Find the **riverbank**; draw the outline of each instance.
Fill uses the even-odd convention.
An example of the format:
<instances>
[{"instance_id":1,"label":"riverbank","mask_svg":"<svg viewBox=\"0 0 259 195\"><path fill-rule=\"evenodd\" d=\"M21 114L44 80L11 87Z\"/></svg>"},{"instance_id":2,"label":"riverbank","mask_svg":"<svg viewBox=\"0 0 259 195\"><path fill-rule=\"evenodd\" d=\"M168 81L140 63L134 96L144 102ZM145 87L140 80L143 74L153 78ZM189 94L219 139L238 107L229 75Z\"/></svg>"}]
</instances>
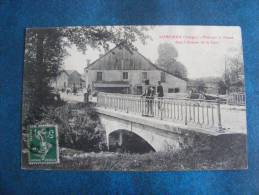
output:
<instances>
[{"instance_id":1,"label":"riverbank","mask_svg":"<svg viewBox=\"0 0 259 195\"><path fill-rule=\"evenodd\" d=\"M183 149L177 152L152 152L144 154L115 153L113 152L100 152L96 153L92 152L87 152L66 148L60 148L60 164L44 165L28 165L27 151L23 151L24 167L26 169L60 169L58 170L66 169L75 170L120 171L168 171L179 170L183 171L190 170L197 170L210 169L214 170L231 169L245 169L247 164L246 151L246 147L245 136L241 135L233 138L233 142L229 146L229 142L223 142L227 140L221 140L222 142L216 142L212 145L205 147L206 143L202 143L194 147Z\"/></svg>"}]
</instances>

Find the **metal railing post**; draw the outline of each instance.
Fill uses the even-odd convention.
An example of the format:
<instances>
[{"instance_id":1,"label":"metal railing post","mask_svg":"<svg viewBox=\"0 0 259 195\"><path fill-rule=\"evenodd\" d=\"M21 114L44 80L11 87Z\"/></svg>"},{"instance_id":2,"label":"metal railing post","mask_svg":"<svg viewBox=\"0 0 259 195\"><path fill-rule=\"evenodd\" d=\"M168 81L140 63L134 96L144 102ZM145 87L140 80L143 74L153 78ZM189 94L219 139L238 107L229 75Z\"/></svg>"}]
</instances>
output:
<instances>
[{"instance_id":1,"label":"metal railing post","mask_svg":"<svg viewBox=\"0 0 259 195\"><path fill-rule=\"evenodd\" d=\"M129 99L127 97L125 102L126 108L126 113L130 112L129 111L129 100L128 102Z\"/></svg>"},{"instance_id":2,"label":"metal railing post","mask_svg":"<svg viewBox=\"0 0 259 195\"><path fill-rule=\"evenodd\" d=\"M185 104L185 123L183 124L187 125L187 101Z\"/></svg>"},{"instance_id":3,"label":"metal railing post","mask_svg":"<svg viewBox=\"0 0 259 195\"><path fill-rule=\"evenodd\" d=\"M224 131L224 129L222 127L221 114L220 105L220 101L218 97L217 100L217 106L218 120L218 131Z\"/></svg>"},{"instance_id":4,"label":"metal railing post","mask_svg":"<svg viewBox=\"0 0 259 195\"><path fill-rule=\"evenodd\" d=\"M116 99L115 104L116 112L118 109L118 107L119 97L114 98Z\"/></svg>"},{"instance_id":5,"label":"metal railing post","mask_svg":"<svg viewBox=\"0 0 259 195\"><path fill-rule=\"evenodd\" d=\"M159 100L160 106L160 120L163 120L163 116L164 104L163 105L164 102L162 98Z\"/></svg>"},{"instance_id":6,"label":"metal railing post","mask_svg":"<svg viewBox=\"0 0 259 195\"><path fill-rule=\"evenodd\" d=\"M106 110L107 107L107 100L106 96L103 96L104 102L104 106Z\"/></svg>"}]
</instances>

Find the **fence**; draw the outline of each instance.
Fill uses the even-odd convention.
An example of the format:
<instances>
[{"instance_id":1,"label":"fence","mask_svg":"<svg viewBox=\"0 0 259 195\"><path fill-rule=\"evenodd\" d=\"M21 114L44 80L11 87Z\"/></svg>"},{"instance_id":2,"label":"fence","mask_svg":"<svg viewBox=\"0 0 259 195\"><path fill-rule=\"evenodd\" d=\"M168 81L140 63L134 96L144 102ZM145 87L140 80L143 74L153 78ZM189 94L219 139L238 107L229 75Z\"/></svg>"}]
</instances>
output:
<instances>
[{"instance_id":1,"label":"fence","mask_svg":"<svg viewBox=\"0 0 259 195\"><path fill-rule=\"evenodd\" d=\"M97 99L97 106L106 108L107 109L112 109L116 111L134 114L134 115L138 115L157 118L161 120L167 120L172 121L186 125L204 128L213 128L219 130L223 130L221 122L221 118L220 103L215 101L196 100L184 99L171 99L159 98L151 99L140 96L124 94L117 94L99 93Z\"/></svg>"},{"instance_id":2,"label":"fence","mask_svg":"<svg viewBox=\"0 0 259 195\"><path fill-rule=\"evenodd\" d=\"M232 105L237 105L241 106L245 105L245 100L246 102L245 98L245 94L243 93L232 93L228 96L227 100L227 104Z\"/></svg>"}]
</instances>

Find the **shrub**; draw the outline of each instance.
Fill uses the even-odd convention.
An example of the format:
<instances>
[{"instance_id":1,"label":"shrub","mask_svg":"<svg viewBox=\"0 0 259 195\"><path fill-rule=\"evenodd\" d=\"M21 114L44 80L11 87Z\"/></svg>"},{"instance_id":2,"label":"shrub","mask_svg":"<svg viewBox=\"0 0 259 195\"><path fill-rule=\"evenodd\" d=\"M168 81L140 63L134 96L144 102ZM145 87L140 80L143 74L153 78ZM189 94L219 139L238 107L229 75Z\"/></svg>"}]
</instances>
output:
<instances>
[{"instance_id":1,"label":"shrub","mask_svg":"<svg viewBox=\"0 0 259 195\"><path fill-rule=\"evenodd\" d=\"M66 147L87 151L94 151L96 152L102 150L106 150L105 136L105 132L100 124L99 118L91 103L87 104L81 103L76 104L68 104L56 109L56 121L59 125L60 145Z\"/></svg>"}]
</instances>

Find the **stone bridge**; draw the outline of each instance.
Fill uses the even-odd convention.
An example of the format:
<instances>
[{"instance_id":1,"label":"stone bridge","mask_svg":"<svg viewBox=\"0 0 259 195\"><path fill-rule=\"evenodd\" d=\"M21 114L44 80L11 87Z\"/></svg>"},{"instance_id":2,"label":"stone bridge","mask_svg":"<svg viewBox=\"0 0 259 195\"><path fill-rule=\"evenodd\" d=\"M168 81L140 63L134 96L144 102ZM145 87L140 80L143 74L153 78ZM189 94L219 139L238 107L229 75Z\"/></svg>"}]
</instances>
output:
<instances>
[{"instance_id":1,"label":"stone bridge","mask_svg":"<svg viewBox=\"0 0 259 195\"><path fill-rule=\"evenodd\" d=\"M100 120L106 132L108 147L109 145L109 135L114 132L124 130L135 134L143 139L156 151L166 151L171 150L175 151L185 147L192 146L196 142L202 138L209 139L219 137L223 135L238 134L241 132L233 132L226 130L222 124L220 102L215 102L186 100L154 99L144 99L139 96L134 96L115 94L108 94L100 93L98 96L96 110L99 114ZM120 137L120 145L123 142L121 134Z\"/></svg>"}]
</instances>

